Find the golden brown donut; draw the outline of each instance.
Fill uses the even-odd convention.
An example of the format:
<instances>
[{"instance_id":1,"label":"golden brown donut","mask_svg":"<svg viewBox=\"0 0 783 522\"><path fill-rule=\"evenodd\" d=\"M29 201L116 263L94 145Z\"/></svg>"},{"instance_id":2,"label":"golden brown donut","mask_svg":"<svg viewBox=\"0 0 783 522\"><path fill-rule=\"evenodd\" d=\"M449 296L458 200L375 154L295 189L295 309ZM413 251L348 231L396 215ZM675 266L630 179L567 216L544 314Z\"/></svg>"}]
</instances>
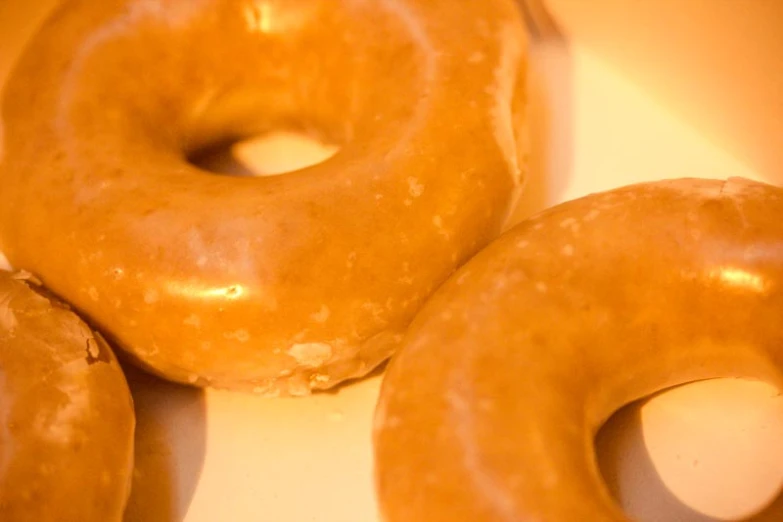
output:
<instances>
[{"instance_id":1,"label":"golden brown donut","mask_svg":"<svg viewBox=\"0 0 783 522\"><path fill-rule=\"evenodd\" d=\"M109 347L72 312L58 301L47 296L24 274L0 271L0 520L11 522L120 522L128 496L133 465L133 436L135 420L131 397L123 374Z\"/></svg>"},{"instance_id":2,"label":"golden brown donut","mask_svg":"<svg viewBox=\"0 0 783 522\"><path fill-rule=\"evenodd\" d=\"M73 0L57 11L33 40L9 78L2 111L6 123L5 156L0 169L0 246L14 266L33 272L87 316L138 363L158 374L180 382L279 393L304 393L365 374L391 354L420 304L451 272L500 232L524 173L524 138L527 40L515 0ZM282 127L299 128L342 148L327 162L281 176L246 178L213 175L190 164L187 158L214 144Z\"/></svg>"},{"instance_id":3,"label":"golden brown donut","mask_svg":"<svg viewBox=\"0 0 783 522\"><path fill-rule=\"evenodd\" d=\"M537 522L628 522L604 485L597 465L592 441L598 429L619 407L664 388L700 379L735 376L761 379L783 386L783 189L735 177L727 181L686 179L639 184L589 196L557 206L517 226L471 260L438 291L412 324L404 346L392 361L383 384L374 427L377 489L385 522L494 521Z\"/></svg>"}]
</instances>

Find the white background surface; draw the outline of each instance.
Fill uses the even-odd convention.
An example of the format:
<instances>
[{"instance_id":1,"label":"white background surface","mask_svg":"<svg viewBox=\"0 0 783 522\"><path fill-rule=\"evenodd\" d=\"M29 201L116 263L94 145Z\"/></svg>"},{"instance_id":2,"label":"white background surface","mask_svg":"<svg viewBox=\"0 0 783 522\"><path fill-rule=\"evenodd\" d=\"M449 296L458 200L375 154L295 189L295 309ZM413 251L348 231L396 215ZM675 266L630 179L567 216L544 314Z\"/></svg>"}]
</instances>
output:
<instances>
[{"instance_id":1,"label":"white background surface","mask_svg":"<svg viewBox=\"0 0 783 522\"><path fill-rule=\"evenodd\" d=\"M376 377L343 389L338 395L319 395L306 399L274 400L217 392L184 389L131 374L138 412L137 473L126 522L256 522L376 522L371 476L370 422L380 378ZM602 461L609 482L622 498L627 510L643 521L710 521L746 515L775 496L783 483L783 403L769 386L738 381L714 381L680 388L652 399L643 409L627 408L611 422L600 438ZM555 46L536 50L537 78L535 124L541 131L534 146L538 157L525 200L525 212L588 193L636 181L678 176L721 177L737 175L759 179L754 172L710 143L598 59L576 46L570 50ZM302 160L302 144L289 141L272 156L261 149L249 155L256 168L280 168L280 157Z\"/></svg>"}]
</instances>

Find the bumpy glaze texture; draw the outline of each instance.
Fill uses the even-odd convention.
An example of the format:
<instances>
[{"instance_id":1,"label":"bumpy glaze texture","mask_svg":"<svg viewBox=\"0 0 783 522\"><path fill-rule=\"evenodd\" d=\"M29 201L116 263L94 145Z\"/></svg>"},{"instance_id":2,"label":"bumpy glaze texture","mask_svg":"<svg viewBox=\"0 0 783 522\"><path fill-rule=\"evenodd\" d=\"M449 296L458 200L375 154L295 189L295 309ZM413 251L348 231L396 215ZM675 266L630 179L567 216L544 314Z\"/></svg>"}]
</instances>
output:
<instances>
[{"instance_id":1,"label":"bumpy glaze texture","mask_svg":"<svg viewBox=\"0 0 783 522\"><path fill-rule=\"evenodd\" d=\"M128 496L133 465L133 436L135 420L131 397L123 374L109 347L66 307L54 299L45 296L26 275L0 271L0 520L12 522L120 522Z\"/></svg>"},{"instance_id":2,"label":"bumpy glaze texture","mask_svg":"<svg viewBox=\"0 0 783 522\"><path fill-rule=\"evenodd\" d=\"M596 464L593 441L597 429L621 406L667 387L700 379L732 376L758 378L783 386L783 189L742 179L718 180L682 179L629 186L558 205L512 229L463 267L435 295L414 322L404 346L392 362L384 382L374 430L377 485L385 522L533 521L550 522L629 522L606 489Z\"/></svg>"},{"instance_id":3,"label":"bumpy glaze texture","mask_svg":"<svg viewBox=\"0 0 783 522\"><path fill-rule=\"evenodd\" d=\"M138 364L164 377L186 383L299 394L366 374L392 353L421 303L450 273L499 233L524 174L526 38L514 0L71 0L50 19L30 45L9 79L2 111L7 126L4 157L0 169L0 246L14 266L33 272L87 316ZM219 176L194 167L186 158L212 144L281 127L296 127L342 147L326 162L281 176L257 178Z\"/></svg>"}]
</instances>

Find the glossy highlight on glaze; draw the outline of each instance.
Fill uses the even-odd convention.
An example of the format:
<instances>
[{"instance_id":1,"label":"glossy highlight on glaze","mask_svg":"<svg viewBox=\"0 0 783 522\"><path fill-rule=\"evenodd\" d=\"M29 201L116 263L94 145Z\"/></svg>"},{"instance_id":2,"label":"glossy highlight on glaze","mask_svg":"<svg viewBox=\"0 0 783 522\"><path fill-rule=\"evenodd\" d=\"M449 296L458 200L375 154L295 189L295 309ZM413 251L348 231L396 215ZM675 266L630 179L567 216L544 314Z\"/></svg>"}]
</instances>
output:
<instances>
[{"instance_id":1,"label":"glossy highlight on glaze","mask_svg":"<svg viewBox=\"0 0 783 522\"><path fill-rule=\"evenodd\" d=\"M632 185L570 201L547 210L510 230L470 261L437 291L415 320L403 346L387 371L375 417L374 438L377 489L385 522L581 521L629 522L609 494L596 463L593 440L598 429L620 407L668 387L698 380L723 377L757 378L783 388L783 188L735 177L728 180L678 179Z\"/></svg>"},{"instance_id":2,"label":"glossy highlight on glaze","mask_svg":"<svg viewBox=\"0 0 783 522\"><path fill-rule=\"evenodd\" d=\"M248 389L260 393L301 395L367 374L395 351L405 329L425 299L456 268L498 235L525 177L527 39L514 0L293 0L72 0L57 11L35 37L9 79L3 108L7 152L0 170L0 248L14 265L34 272L51 289L69 301L139 365L168 379L194 385ZM282 128L298 129L340 148L325 162L282 175L253 178L217 176L187 161L205 147ZM319 346L318 358L303 354L302 346Z\"/></svg>"}]
</instances>

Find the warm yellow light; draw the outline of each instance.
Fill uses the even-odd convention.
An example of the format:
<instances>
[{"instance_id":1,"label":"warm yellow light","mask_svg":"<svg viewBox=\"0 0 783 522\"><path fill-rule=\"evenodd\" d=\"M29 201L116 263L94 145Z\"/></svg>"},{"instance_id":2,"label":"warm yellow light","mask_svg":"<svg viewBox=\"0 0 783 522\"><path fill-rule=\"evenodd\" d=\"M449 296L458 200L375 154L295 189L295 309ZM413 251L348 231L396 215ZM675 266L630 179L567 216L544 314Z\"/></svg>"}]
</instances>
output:
<instances>
[{"instance_id":1,"label":"warm yellow light","mask_svg":"<svg viewBox=\"0 0 783 522\"><path fill-rule=\"evenodd\" d=\"M277 0L252 0L245 2L244 15L246 26L249 32L265 34L281 34L291 32L300 27L309 20L313 20L317 15L317 3L313 2L298 5L294 8L288 3Z\"/></svg>"},{"instance_id":2,"label":"warm yellow light","mask_svg":"<svg viewBox=\"0 0 783 522\"><path fill-rule=\"evenodd\" d=\"M726 285L748 290L755 292L764 292L767 287L767 283L761 275L740 268L730 267L721 267L715 269L709 274L714 278L719 280Z\"/></svg>"},{"instance_id":3,"label":"warm yellow light","mask_svg":"<svg viewBox=\"0 0 783 522\"><path fill-rule=\"evenodd\" d=\"M200 285L196 283L185 283L177 281L171 281L166 284L167 292L171 294L185 297L191 299L205 299L212 300L216 299L225 300L236 300L242 297L246 293L246 289L240 284L234 284L226 286L212 287Z\"/></svg>"},{"instance_id":4,"label":"warm yellow light","mask_svg":"<svg viewBox=\"0 0 783 522\"><path fill-rule=\"evenodd\" d=\"M271 7L267 1L257 1L248 3L248 4L245 10L245 18L248 29L252 32L270 33L272 30L272 26Z\"/></svg>"}]
</instances>

